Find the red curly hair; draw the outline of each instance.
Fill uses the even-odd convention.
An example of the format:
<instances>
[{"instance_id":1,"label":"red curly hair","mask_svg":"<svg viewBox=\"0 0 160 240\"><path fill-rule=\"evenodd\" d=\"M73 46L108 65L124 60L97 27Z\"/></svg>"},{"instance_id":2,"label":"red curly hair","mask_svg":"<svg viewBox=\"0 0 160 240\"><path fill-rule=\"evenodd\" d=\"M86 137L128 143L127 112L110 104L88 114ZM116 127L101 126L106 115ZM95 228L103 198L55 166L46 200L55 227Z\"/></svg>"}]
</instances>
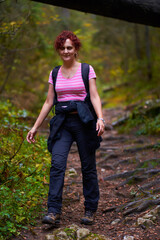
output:
<instances>
[{"instance_id":1,"label":"red curly hair","mask_svg":"<svg viewBox=\"0 0 160 240\"><path fill-rule=\"evenodd\" d=\"M80 49L81 45L81 43L77 36L72 32L70 31L64 30L66 31L62 31L57 37L54 43L54 46L57 51L62 48L66 40L66 39L70 39L72 41L73 45L77 51Z\"/></svg>"}]
</instances>

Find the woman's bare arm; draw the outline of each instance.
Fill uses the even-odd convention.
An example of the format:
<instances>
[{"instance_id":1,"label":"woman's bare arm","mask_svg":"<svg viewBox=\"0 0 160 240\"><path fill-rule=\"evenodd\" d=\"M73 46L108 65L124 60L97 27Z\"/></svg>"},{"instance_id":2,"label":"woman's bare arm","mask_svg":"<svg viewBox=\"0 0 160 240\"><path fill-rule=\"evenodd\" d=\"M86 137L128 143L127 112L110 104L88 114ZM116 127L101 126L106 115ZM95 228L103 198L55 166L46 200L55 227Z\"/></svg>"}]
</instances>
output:
<instances>
[{"instance_id":1,"label":"woman's bare arm","mask_svg":"<svg viewBox=\"0 0 160 240\"><path fill-rule=\"evenodd\" d=\"M45 119L50 111L53 105L54 96L54 92L53 85L51 84L49 84L48 92L47 97L44 103L40 113L34 125L30 131L28 132L27 137L26 136L28 142L30 143L34 143L35 141L34 137L36 134L38 129L42 124Z\"/></svg>"},{"instance_id":2,"label":"woman's bare arm","mask_svg":"<svg viewBox=\"0 0 160 240\"><path fill-rule=\"evenodd\" d=\"M90 97L91 101L96 113L98 118L103 118L102 107L100 98L97 90L96 83L96 79L94 78L89 80ZM104 131L104 125L103 121L99 119L100 120L97 120L96 130L98 131L98 136L102 135Z\"/></svg>"}]
</instances>

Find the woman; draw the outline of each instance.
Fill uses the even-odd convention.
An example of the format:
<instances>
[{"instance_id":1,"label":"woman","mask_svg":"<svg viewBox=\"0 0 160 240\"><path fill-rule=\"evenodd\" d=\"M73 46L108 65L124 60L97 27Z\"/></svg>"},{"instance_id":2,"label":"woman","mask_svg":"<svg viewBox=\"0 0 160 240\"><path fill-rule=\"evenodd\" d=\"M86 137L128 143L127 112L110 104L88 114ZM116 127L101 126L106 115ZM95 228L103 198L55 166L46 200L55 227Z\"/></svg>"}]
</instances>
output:
<instances>
[{"instance_id":1,"label":"woman","mask_svg":"<svg viewBox=\"0 0 160 240\"><path fill-rule=\"evenodd\" d=\"M53 105L53 100L55 100L56 108L56 115L52 120L52 125L49 139L50 149L52 153L52 157L50 173L50 181L48 199L48 213L41 222L55 225L60 223L60 219L62 204L62 195L66 165L68 154L73 141L76 141L81 161L83 180L83 192L85 199L84 205L85 207L85 214L81 221L84 224L92 224L94 220L96 209L97 211L99 196L99 191L96 168L95 151L99 144L99 139L104 131L104 122L100 98L97 91L96 84L96 76L93 69L90 65L88 78L89 84L89 89L88 94L85 87L84 80L82 77L82 64L77 61L77 55L81 45L80 40L71 31L63 31L56 39L55 44L55 48L58 52L62 60L63 64L57 72L56 80L54 79L52 70L49 77L49 86L47 98L37 119L34 125L27 135L27 140L30 144L35 142L34 137L38 129L50 111Z\"/></svg>"}]
</instances>

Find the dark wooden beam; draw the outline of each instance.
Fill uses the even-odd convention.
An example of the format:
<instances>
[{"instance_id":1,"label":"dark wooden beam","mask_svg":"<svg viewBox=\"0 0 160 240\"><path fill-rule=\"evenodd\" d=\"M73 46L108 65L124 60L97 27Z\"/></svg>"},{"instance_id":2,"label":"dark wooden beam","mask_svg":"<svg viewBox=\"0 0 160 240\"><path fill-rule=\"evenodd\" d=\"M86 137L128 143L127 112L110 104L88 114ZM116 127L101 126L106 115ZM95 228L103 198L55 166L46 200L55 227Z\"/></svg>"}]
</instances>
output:
<instances>
[{"instance_id":1,"label":"dark wooden beam","mask_svg":"<svg viewBox=\"0 0 160 240\"><path fill-rule=\"evenodd\" d=\"M49 4L56 6L82 11L83 12L95 14L103 16L108 17L119 19L135 23L143 24L158 27L160 27L160 0L31 0L34 1Z\"/></svg>"}]
</instances>

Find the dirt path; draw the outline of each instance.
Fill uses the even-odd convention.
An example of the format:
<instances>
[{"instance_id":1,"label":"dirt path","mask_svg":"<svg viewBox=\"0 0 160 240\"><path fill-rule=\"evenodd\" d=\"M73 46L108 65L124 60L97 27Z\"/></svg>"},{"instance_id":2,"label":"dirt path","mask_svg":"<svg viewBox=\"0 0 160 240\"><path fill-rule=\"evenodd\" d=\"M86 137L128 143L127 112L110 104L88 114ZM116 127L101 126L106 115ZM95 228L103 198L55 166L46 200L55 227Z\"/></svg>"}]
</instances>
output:
<instances>
[{"instance_id":1,"label":"dirt path","mask_svg":"<svg viewBox=\"0 0 160 240\"><path fill-rule=\"evenodd\" d=\"M124 215L125 213L130 207L125 208L123 204L129 203L144 198L143 202L147 199L151 199L156 200L160 198L160 181L160 175L158 171L160 168L160 151L152 146L159 140L155 137L151 137L143 136L137 137L134 135L120 135L114 130L104 132L103 141L100 148L97 152L97 168L99 179L100 192L101 196L95 224L92 226L87 226L92 232L102 234L107 236L114 240L123 240L125 235L133 236L134 240L138 240L142 239L147 240L160 240L160 215L155 217L148 227L146 223L138 225L136 220L141 217L151 209L156 207L155 205L138 212L135 207L132 213ZM79 157L77 151L76 145L73 145L68 159L67 171L73 167L77 172L77 176L72 177L66 172L64 192L63 196L64 200L63 207L63 211L61 223L61 227L64 227L74 223L81 226L80 219L83 215L84 208L83 203L82 185L80 163ZM28 231L22 233L24 239L31 240L35 239L44 240L46 234L51 232L54 230L44 228L41 224L41 219L37 219L37 225ZM104 115L112 122L118 115L122 114L122 110L109 110L104 111ZM156 182L149 189L144 186L154 181ZM154 192L155 188L155 194L151 196L150 193ZM139 169L135 172L129 172L134 170ZM129 178L128 183L124 182ZM116 207L122 205L119 209ZM120 186L122 182L125 183L121 186ZM23 238L15 238L19 240Z\"/></svg>"}]
</instances>

